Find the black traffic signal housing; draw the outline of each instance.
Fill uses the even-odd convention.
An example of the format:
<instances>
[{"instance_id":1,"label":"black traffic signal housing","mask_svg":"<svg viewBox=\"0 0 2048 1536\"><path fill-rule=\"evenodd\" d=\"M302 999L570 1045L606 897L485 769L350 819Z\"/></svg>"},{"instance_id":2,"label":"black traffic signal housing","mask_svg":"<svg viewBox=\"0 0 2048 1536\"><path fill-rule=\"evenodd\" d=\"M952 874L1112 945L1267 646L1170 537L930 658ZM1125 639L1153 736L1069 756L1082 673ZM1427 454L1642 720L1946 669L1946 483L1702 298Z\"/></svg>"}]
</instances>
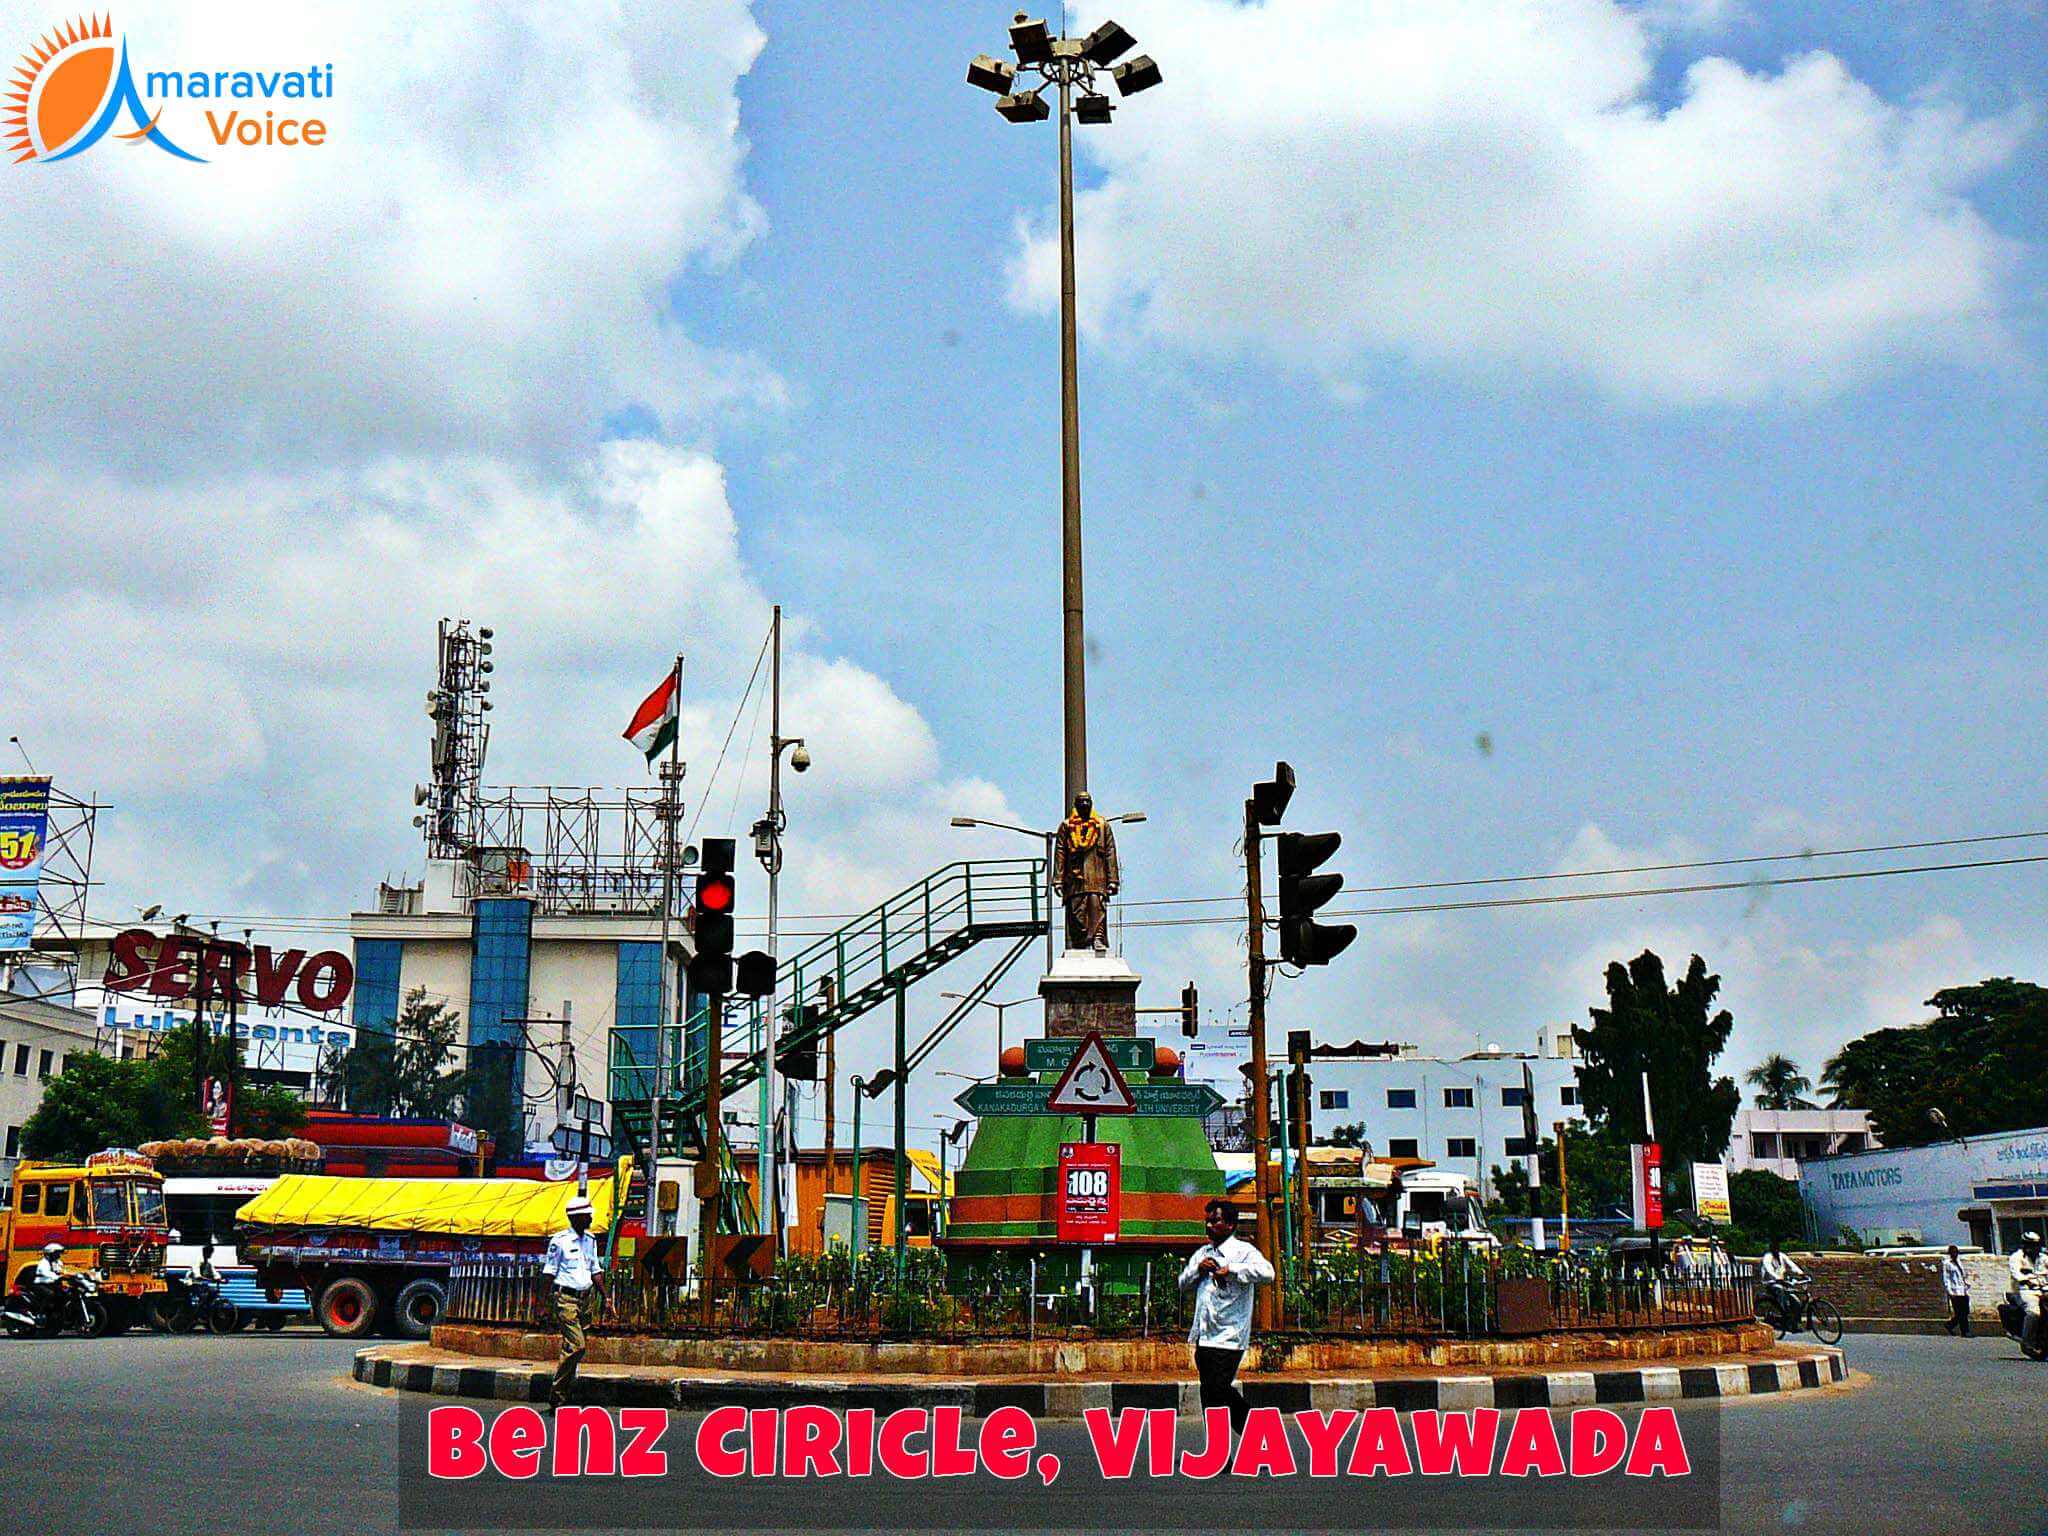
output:
<instances>
[{"instance_id":1,"label":"black traffic signal housing","mask_svg":"<svg viewBox=\"0 0 2048 1536\"><path fill-rule=\"evenodd\" d=\"M1358 933L1355 925L1317 923L1313 914L1341 891L1344 879L1340 873L1314 873L1341 845L1341 833L1280 833L1276 838L1279 884L1280 947L1282 962L1302 967L1326 964L1352 943Z\"/></svg>"},{"instance_id":2,"label":"black traffic signal housing","mask_svg":"<svg viewBox=\"0 0 2048 1536\"><path fill-rule=\"evenodd\" d=\"M757 950L739 955L734 962L735 976L733 991L738 995L753 998L771 997L776 989L776 960L773 955Z\"/></svg>"},{"instance_id":3,"label":"black traffic signal housing","mask_svg":"<svg viewBox=\"0 0 2048 1536\"><path fill-rule=\"evenodd\" d=\"M1276 826L1282 819L1296 787L1295 775L1290 765L1284 761L1276 761L1273 779L1255 783L1251 796L1254 818L1259 826Z\"/></svg>"},{"instance_id":4,"label":"black traffic signal housing","mask_svg":"<svg viewBox=\"0 0 2048 1536\"><path fill-rule=\"evenodd\" d=\"M702 846L691 917L695 948L688 973L692 988L701 993L722 996L733 991L734 971L732 960L736 890L733 873L735 844L731 838L706 838Z\"/></svg>"},{"instance_id":5,"label":"black traffic signal housing","mask_svg":"<svg viewBox=\"0 0 2048 1536\"><path fill-rule=\"evenodd\" d=\"M1184 985L1181 997L1181 1028L1183 1035L1189 1038L1196 1037L1198 1030L1198 995L1196 986L1192 981Z\"/></svg>"},{"instance_id":6,"label":"black traffic signal housing","mask_svg":"<svg viewBox=\"0 0 2048 1536\"><path fill-rule=\"evenodd\" d=\"M776 1069L785 1079L815 1083L819 1079L818 1020L823 1010L813 1005L794 1010L788 1026L776 1045Z\"/></svg>"}]
</instances>

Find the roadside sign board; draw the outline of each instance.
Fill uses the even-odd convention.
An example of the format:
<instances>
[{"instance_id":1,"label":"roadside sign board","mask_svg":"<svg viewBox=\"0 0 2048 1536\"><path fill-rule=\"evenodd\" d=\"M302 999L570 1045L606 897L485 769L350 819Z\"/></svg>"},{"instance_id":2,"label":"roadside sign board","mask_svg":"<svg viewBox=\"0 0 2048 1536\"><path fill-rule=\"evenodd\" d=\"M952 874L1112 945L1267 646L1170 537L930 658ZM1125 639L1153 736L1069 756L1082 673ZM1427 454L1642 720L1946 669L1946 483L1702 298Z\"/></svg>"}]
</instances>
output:
<instances>
[{"instance_id":1,"label":"roadside sign board","mask_svg":"<svg viewBox=\"0 0 2048 1536\"><path fill-rule=\"evenodd\" d=\"M1046 1088L1042 1083L1012 1082L976 1084L955 1097L955 1102L965 1111L978 1117L1043 1115L1065 1112L1048 1110ZM1129 1086L1139 1116L1200 1118L1223 1106L1225 1099L1207 1084L1169 1083L1140 1083Z\"/></svg>"},{"instance_id":2,"label":"roadside sign board","mask_svg":"<svg viewBox=\"0 0 2048 1536\"><path fill-rule=\"evenodd\" d=\"M1663 1226L1661 1156L1661 1148L1655 1141L1631 1145L1631 1175L1632 1215L1636 1226L1641 1230L1654 1231Z\"/></svg>"},{"instance_id":3,"label":"roadside sign board","mask_svg":"<svg viewBox=\"0 0 2048 1536\"><path fill-rule=\"evenodd\" d=\"M578 1121L589 1121L598 1128L607 1124L610 1104L579 1090L574 1094L572 1111L569 1118Z\"/></svg>"},{"instance_id":4,"label":"roadside sign board","mask_svg":"<svg viewBox=\"0 0 2048 1536\"><path fill-rule=\"evenodd\" d=\"M1050 1113L1093 1115L1119 1115L1136 1113L1137 1105L1122 1074L1110 1056L1101 1035L1092 1032L1083 1038L1079 1047L1047 1097L1046 1108Z\"/></svg>"},{"instance_id":5,"label":"roadside sign board","mask_svg":"<svg viewBox=\"0 0 2048 1536\"><path fill-rule=\"evenodd\" d=\"M1069 1143L1061 1145L1059 1156L1059 1178L1056 1196L1056 1241L1083 1245L1115 1243L1119 1238L1121 1191L1120 1145L1113 1143Z\"/></svg>"},{"instance_id":6,"label":"roadside sign board","mask_svg":"<svg viewBox=\"0 0 2048 1536\"><path fill-rule=\"evenodd\" d=\"M1124 1073L1145 1073L1151 1070L1156 1059L1157 1041L1148 1037L1102 1037L1102 1043L1117 1068ZM1067 1068L1083 1042L1075 1039L1041 1039L1023 1041L1026 1057L1026 1070L1032 1072L1062 1072Z\"/></svg>"},{"instance_id":7,"label":"roadside sign board","mask_svg":"<svg viewBox=\"0 0 2048 1536\"><path fill-rule=\"evenodd\" d=\"M1724 1162L1703 1163L1695 1162L1692 1166L1694 1210L1701 1218L1726 1225L1732 1221L1728 1171Z\"/></svg>"}]
</instances>

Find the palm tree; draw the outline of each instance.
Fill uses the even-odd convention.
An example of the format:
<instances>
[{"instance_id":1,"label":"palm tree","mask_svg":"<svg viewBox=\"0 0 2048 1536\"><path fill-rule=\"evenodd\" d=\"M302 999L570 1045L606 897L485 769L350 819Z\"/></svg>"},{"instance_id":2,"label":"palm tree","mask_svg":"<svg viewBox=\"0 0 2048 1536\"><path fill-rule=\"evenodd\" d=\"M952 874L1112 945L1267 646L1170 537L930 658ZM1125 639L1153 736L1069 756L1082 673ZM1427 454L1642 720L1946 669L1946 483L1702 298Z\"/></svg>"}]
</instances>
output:
<instances>
[{"instance_id":1,"label":"palm tree","mask_svg":"<svg viewBox=\"0 0 2048 1536\"><path fill-rule=\"evenodd\" d=\"M1774 1110L1800 1109L1813 1107L1803 1096L1812 1089L1811 1081L1789 1057L1773 1052L1746 1075L1746 1081L1757 1090L1756 1103L1759 1108Z\"/></svg>"}]
</instances>

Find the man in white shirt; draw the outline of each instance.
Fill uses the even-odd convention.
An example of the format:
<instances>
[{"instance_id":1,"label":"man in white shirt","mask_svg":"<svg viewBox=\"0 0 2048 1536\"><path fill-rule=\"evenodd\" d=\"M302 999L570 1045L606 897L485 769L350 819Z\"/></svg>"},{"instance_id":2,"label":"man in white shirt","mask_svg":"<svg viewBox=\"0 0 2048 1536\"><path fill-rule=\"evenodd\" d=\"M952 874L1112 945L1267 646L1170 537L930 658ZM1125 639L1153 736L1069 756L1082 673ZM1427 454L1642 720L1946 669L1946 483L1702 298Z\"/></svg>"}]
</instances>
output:
<instances>
[{"instance_id":1,"label":"man in white shirt","mask_svg":"<svg viewBox=\"0 0 2048 1536\"><path fill-rule=\"evenodd\" d=\"M550 1411L565 1403L587 1346L586 1329L596 1321L601 1300L600 1279L605 1265L592 1232L593 1206L585 1196L572 1196L565 1209L569 1228L551 1236L542 1267L552 1284L554 1312L561 1337L561 1352L548 1394Z\"/></svg>"},{"instance_id":2,"label":"man in white shirt","mask_svg":"<svg viewBox=\"0 0 2048 1536\"><path fill-rule=\"evenodd\" d=\"M1970 1293L1968 1276L1960 1261L1959 1246L1950 1244L1939 1266L1941 1284L1950 1308L1950 1318L1943 1324L1946 1332L1966 1338L1972 1337L1970 1314Z\"/></svg>"},{"instance_id":3,"label":"man in white shirt","mask_svg":"<svg viewBox=\"0 0 2048 1536\"><path fill-rule=\"evenodd\" d=\"M1202 1407L1227 1406L1234 1434L1242 1431L1249 1405L1234 1381L1241 1359L1250 1342L1255 1286L1274 1282L1274 1269L1253 1245L1237 1237L1238 1211L1225 1200L1213 1199L1205 1207L1205 1226L1210 1241L1192 1255L1179 1278L1180 1291L1195 1291L1195 1307L1189 1336L1199 1377Z\"/></svg>"},{"instance_id":4,"label":"man in white shirt","mask_svg":"<svg viewBox=\"0 0 2048 1536\"><path fill-rule=\"evenodd\" d=\"M2044 1323L2044 1293L2048 1293L2048 1255L2044 1255L2041 1235L2037 1230L2023 1233L2021 1247L2009 1258L2009 1272L2023 1309L2022 1338L2038 1338Z\"/></svg>"},{"instance_id":5,"label":"man in white shirt","mask_svg":"<svg viewBox=\"0 0 2048 1536\"><path fill-rule=\"evenodd\" d=\"M1803 1277L1803 1270L1781 1250L1779 1241L1774 1237L1760 1263L1759 1270L1762 1285L1759 1300L1767 1302L1782 1334L1798 1326L1804 1309L1788 1282Z\"/></svg>"},{"instance_id":6,"label":"man in white shirt","mask_svg":"<svg viewBox=\"0 0 2048 1536\"><path fill-rule=\"evenodd\" d=\"M58 1305L62 1279L69 1273L63 1263L64 1245L53 1240L45 1245L29 1281L30 1294L38 1308L46 1316L53 1315Z\"/></svg>"}]
</instances>

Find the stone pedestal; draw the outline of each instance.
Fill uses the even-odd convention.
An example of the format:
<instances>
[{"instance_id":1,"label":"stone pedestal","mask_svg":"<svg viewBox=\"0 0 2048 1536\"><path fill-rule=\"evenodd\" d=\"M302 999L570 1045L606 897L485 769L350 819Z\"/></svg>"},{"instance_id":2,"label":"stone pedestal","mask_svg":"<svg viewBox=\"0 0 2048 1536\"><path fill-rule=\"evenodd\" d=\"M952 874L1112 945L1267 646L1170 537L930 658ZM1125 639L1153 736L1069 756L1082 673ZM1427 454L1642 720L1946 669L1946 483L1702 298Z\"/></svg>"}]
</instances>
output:
<instances>
[{"instance_id":1,"label":"stone pedestal","mask_svg":"<svg viewBox=\"0 0 2048 1536\"><path fill-rule=\"evenodd\" d=\"M1136 996L1140 978L1120 955L1099 956L1091 950L1065 950L1038 986L1046 1005L1045 1031L1048 1038L1079 1038L1095 1031L1107 1037L1132 1037L1136 1035Z\"/></svg>"}]
</instances>

